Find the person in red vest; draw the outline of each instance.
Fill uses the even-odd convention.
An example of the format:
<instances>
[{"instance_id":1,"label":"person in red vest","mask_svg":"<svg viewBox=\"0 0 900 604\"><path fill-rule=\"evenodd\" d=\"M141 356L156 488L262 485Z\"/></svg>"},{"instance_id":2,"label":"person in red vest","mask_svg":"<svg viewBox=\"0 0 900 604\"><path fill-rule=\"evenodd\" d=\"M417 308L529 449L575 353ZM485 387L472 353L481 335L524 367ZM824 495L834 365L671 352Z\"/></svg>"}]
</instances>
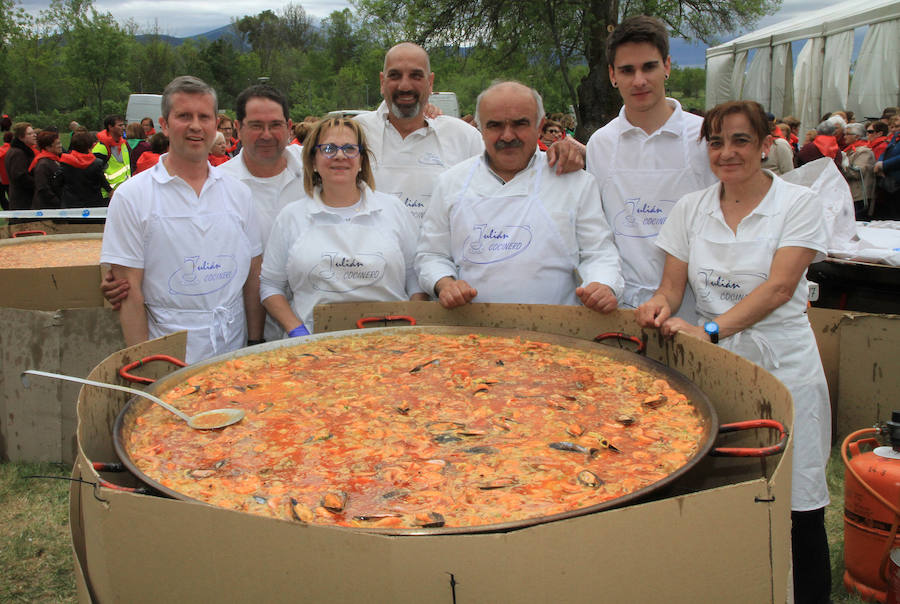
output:
<instances>
[{"instance_id":1,"label":"person in red vest","mask_svg":"<svg viewBox=\"0 0 900 604\"><path fill-rule=\"evenodd\" d=\"M835 134L837 129L833 122L823 121L816 128L816 136L811 142L804 145L797 154L797 161L798 167L824 157L829 157L835 161L835 165L840 171L841 167L840 149Z\"/></svg>"},{"instance_id":2,"label":"person in red vest","mask_svg":"<svg viewBox=\"0 0 900 604\"><path fill-rule=\"evenodd\" d=\"M226 149L227 147L224 135L221 131L218 131L208 157L210 164L214 166L218 166L230 159L226 154Z\"/></svg>"},{"instance_id":3,"label":"person in red vest","mask_svg":"<svg viewBox=\"0 0 900 604\"><path fill-rule=\"evenodd\" d=\"M143 153L137 162L136 169L137 174L152 167L158 162L162 154L167 153L169 141L167 136L160 131L150 138L150 150Z\"/></svg>"},{"instance_id":4,"label":"person in red vest","mask_svg":"<svg viewBox=\"0 0 900 604\"><path fill-rule=\"evenodd\" d=\"M867 143L869 147L874 153L876 161L880 160L888 144L889 138L889 128L886 122L880 120L876 120L869 123L866 128L867 139Z\"/></svg>"},{"instance_id":5,"label":"person in red vest","mask_svg":"<svg viewBox=\"0 0 900 604\"><path fill-rule=\"evenodd\" d=\"M28 167L33 176L35 188L32 205L32 209L60 208L61 204L55 180L55 176L59 169L59 157L62 150L58 131L44 130L37 135L37 143L38 151Z\"/></svg>"},{"instance_id":6,"label":"person in red vest","mask_svg":"<svg viewBox=\"0 0 900 604\"><path fill-rule=\"evenodd\" d=\"M3 133L3 143L0 147L0 206L4 210L9 210L9 205L7 195L9 184L9 178L6 170L5 161L5 156L10 147L10 144L13 138L13 134L10 130Z\"/></svg>"},{"instance_id":7,"label":"person in red vest","mask_svg":"<svg viewBox=\"0 0 900 604\"><path fill-rule=\"evenodd\" d=\"M107 181L104 172L104 162L90 152L95 142L94 136L87 132L75 132L70 142L70 151L61 155L60 160L60 170L57 178L59 182L61 206L66 208L98 207L107 205L107 200L102 193L104 191L111 195L112 188Z\"/></svg>"}]
</instances>

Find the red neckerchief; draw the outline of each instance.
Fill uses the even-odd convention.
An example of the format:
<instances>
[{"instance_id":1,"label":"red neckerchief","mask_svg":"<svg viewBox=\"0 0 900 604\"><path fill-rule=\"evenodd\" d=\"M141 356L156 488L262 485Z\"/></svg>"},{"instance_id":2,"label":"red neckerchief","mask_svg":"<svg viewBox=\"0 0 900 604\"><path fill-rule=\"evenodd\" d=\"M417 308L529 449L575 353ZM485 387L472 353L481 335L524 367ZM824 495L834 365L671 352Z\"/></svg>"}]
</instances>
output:
<instances>
[{"instance_id":1,"label":"red neckerchief","mask_svg":"<svg viewBox=\"0 0 900 604\"><path fill-rule=\"evenodd\" d=\"M118 148L125 143L124 137L120 137L118 142L113 141L111 134L106 130L102 130L97 133L97 138L100 143L107 147L107 150L111 151L112 148Z\"/></svg>"},{"instance_id":2,"label":"red neckerchief","mask_svg":"<svg viewBox=\"0 0 900 604\"><path fill-rule=\"evenodd\" d=\"M839 151L839 148L836 137L827 135L817 135L813 141L813 144L818 148L822 155L834 159Z\"/></svg>"},{"instance_id":3,"label":"red neckerchief","mask_svg":"<svg viewBox=\"0 0 900 604\"><path fill-rule=\"evenodd\" d=\"M36 165L40 159L45 158L49 158L55 161L59 161L59 156L45 149L38 152L35 156L30 165L28 169L29 172L33 171Z\"/></svg>"},{"instance_id":4,"label":"red neckerchief","mask_svg":"<svg viewBox=\"0 0 900 604\"><path fill-rule=\"evenodd\" d=\"M227 155L219 155L209 154L208 159L209 163L214 166L218 166L224 163L230 159Z\"/></svg>"},{"instance_id":5,"label":"red neckerchief","mask_svg":"<svg viewBox=\"0 0 900 604\"><path fill-rule=\"evenodd\" d=\"M85 153L74 150L71 150L70 152L62 154L59 159L60 163L61 163L80 169L85 169L91 165L97 158L91 153Z\"/></svg>"},{"instance_id":6,"label":"red neckerchief","mask_svg":"<svg viewBox=\"0 0 900 604\"><path fill-rule=\"evenodd\" d=\"M149 131L145 133L145 138L148 138L153 135L157 133L156 132L155 128L151 128L150 131Z\"/></svg>"},{"instance_id":7,"label":"red neckerchief","mask_svg":"<svg viewBox=\"0 0 900 604\"><path fill-rule=\"evenodd\" d=\"M875 155L876 161L880 159L886 149L888 142L888 136L879 136L867 143L872 150Z\"/></svg>"},{"instance_id":8,"label":"red neckerchief","mask_svg":"<svg viewBox=\"0 0 900 604\"><path fill-rule=\"evenodd\" d=\"M845 153L849 153L853 151L859 147L868 147L868 143L864 140L859 139L856 141L846 146L843 150Z\"/></svg>"},{"instance_id":9,"label":"red neckerchief","mask_svg":"<svg viewBox=\"0 0 900 604\"><path fill-rule=\"evenodd\" d=\"M136 163L136 174L154 166L159 161L160 155L151 151L146 151L140 155Z\"/></svg>"},{"instance_id":10,"label":"red neckerchief","mask_svg":"<svg viewBox=\"0 0 900 604\"><path fill-rule=\"evenodd\" d=\"M230 138L231 144L232 142L231 146L226 149L226 153L231 154L235 152L237 148L238 140L234 138Z\"/></svg>"},{"instance_id":11,"label":"red neckerchief","mask_svg":"<svg viewBox=\"0 0 900 604\"><path fill-rule=\"evenodd\" d=\"M799 142L799 138L794 134L792 133L791 132L789 141L791 145L796 147Z\"/></svg>"}]
</instances>

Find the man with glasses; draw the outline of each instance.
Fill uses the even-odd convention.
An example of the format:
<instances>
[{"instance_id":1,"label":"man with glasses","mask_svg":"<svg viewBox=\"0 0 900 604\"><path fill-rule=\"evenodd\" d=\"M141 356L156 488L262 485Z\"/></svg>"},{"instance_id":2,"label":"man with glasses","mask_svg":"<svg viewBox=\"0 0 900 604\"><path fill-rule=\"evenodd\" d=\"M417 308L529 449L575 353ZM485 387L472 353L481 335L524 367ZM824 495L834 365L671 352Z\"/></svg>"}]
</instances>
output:
<instances>
[{"instance_id":1,"label":"man with glasses","mask_svg":"<svg viewBox=\"0 0 900 604\"><path fill-rule=\"evenodd\" d=\"M225 139L226 147L225 153L228 158L232 158L239 150L239 140L235 136L235 131L233 125L233 120L227 115L221 112L217 117L217 130L222 133Z\"/></svg>"},{"instance_id":2,"label":"man with glasses","mask_svg":"<svg viewBox=\"0 0 900 604\"><path fill-rule=\"evenodd\" d=\"M192 363L245 346L248 341L262 338L264 312L259 297L259 273L263 256L258 223L249 188L208 163L208 155L216 134L216 93L210 86L193 76L180 76L169 83L163 94L160 127L170 140L169 152L153 167L121 185L112 199L104 232L101 262L111 264L114 278L128 281L130 294L122 301L119 318L127 346L181 330L188 330L186 362Z\"/></svg>"}]
</instances>

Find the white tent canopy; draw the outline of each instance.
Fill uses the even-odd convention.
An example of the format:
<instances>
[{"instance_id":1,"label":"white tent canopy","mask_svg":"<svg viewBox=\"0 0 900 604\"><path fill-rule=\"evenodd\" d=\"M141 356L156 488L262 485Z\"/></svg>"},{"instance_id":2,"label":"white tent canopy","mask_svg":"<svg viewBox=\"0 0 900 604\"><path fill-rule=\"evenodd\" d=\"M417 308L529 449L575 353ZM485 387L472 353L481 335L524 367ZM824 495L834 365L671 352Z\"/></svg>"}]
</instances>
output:
<instances>
[{"instance_id":1,"label":"white tent canopy","mask_svg":"<svg viewBox=\"0 0 900 604\"><path fill-rule=\"evenodd\" d=\"M827 112L845 109L853 111L857 116L880 116L884 107L900 105L900 0L850 0L776 25L761 29L706 51L706 109L728 100L745 99L757 101L777 116L792 114L800 118L803 129L814 128L820 116ZM851 84L850 71L854 28L869 26L855 66ZM791 43L799 40L807 40L793 69ZM755 55L745 73L750 50L755 50Z\"/></svg>"}]
</instances>

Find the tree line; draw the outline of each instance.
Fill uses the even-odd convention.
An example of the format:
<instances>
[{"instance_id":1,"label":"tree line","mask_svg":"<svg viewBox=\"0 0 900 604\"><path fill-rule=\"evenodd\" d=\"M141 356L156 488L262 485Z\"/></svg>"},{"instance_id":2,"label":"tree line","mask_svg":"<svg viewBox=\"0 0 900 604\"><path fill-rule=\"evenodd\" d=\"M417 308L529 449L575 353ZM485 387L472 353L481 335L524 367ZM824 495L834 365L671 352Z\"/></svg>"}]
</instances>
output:
<instances>
[{"instance_id":1,"label":"tree line","mask_svg":"<svg viewBox=\"0 0 900 604\"><path fill-rule=\"evenodd\" d=\"M681 6L677 1L619 8L618 0L503 0L356 0L354 8L335 11L316 25L300 4L289 3L276 11L267 10L232 20L229 34L216 40L186 39L178 46L160 32L140 33L135 23L117 21L111 14L98 11L91 0L52 0L48 9L32 16L17 6L16 0L0 0L0 109L17 119L63 128L72 120L97 129L107 113L123 113L129 93L160 93L168 81L180 74L194 74L216 87L222 109L230 110L238 93L248 85L264 80L287 93L294 120L338 109L372 109L381 101L378 78L385 50L400 39L419 42L430 52L436 90L455 91L463 113L473 113L476 95L496 78L514 78L540 90L548 112L576 112L582 139L614 116L621 104L606 80L606 64L596 64L596 45L604 44L609 28L596 29L597 11L661 13ZM744 9L728 21L707 16L705 23L691 25L687 16L668 21L676 34L691 31L704 33L758 16L780 0L693 0L692 5L730 5L739 1ZM676 69L669 83L673 94L703 107L704 69ZM506 15L496 14L495 5L509 9ZM523 18L534 27L520 27Z\"/></svg>"}]
</instances>

